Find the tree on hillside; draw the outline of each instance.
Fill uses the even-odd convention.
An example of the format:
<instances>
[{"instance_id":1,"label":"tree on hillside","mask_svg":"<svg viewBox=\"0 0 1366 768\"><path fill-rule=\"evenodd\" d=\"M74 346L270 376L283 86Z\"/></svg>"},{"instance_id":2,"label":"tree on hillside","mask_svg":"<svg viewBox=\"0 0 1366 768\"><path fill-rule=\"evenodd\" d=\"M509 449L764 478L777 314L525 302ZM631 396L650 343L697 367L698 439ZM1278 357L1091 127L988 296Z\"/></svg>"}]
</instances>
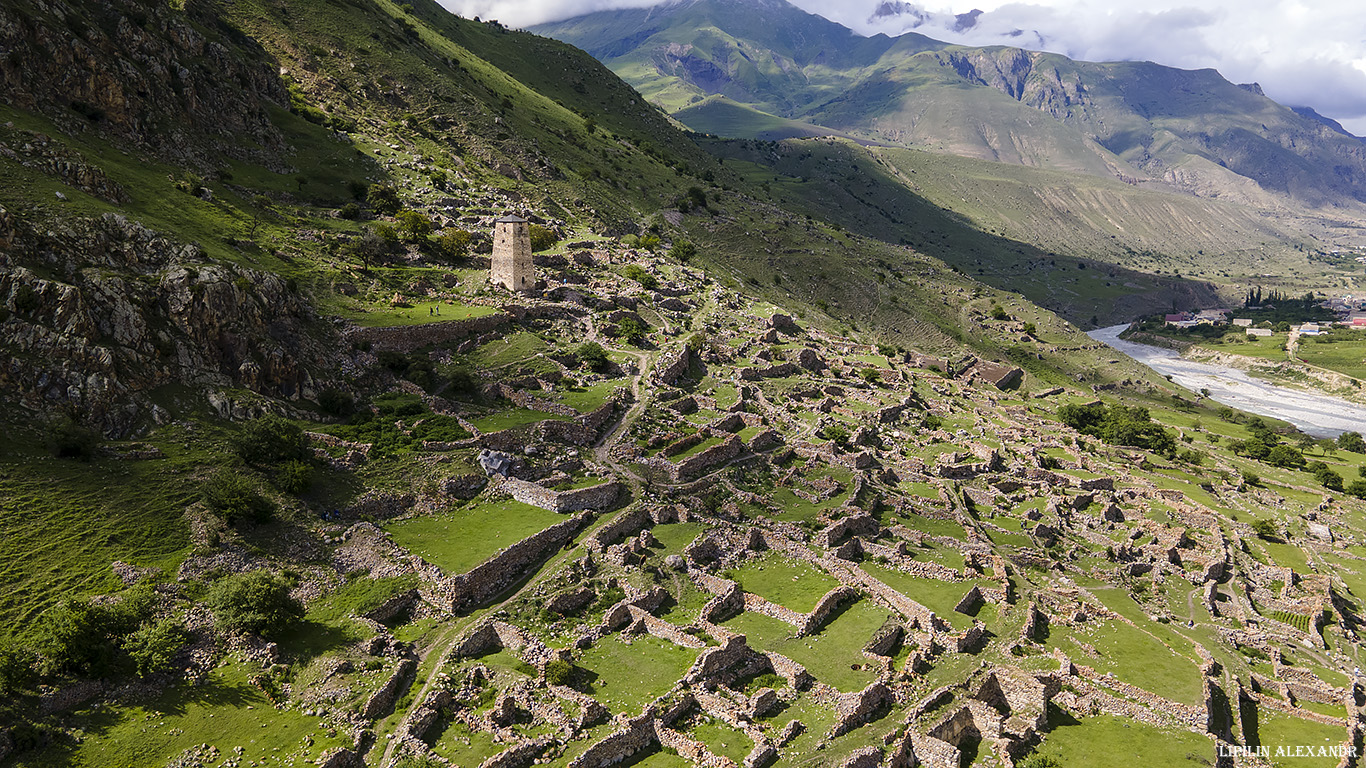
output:
<instances>
[{"instance_id":1,"label":"tree on hillside","mask_svg":"<svg viewBox=\"0 0 1366 768\"><path fill-rule=\"evenodd\" d=\"M445 229L437 240L437 246L440 251L451 263L456 264L462 263L468 258L469 248L473 238L470 232L459 229Z\"/></svg>"},{"instance_id":2,"label":"tree on hillside","mask_svg":"<svg viewBox=\"0 0 1366 768\"><path fill-rule=\"evenodd\" d=\"M366 227L361 237L348 243L344 253L361 261L363 271L368 272L371 266L381 260L390 250L390 244L377 227Z\"/></svg>"},{"instance_id":3,"label":"tree on hillside","mask_svg":"<svg viewBox=\"0 0 1366 768\"><path fill-rule=\"evenodd\" d=\"M529 225L529 236L531 248L533 252L540 252L548 249L556 245L560 240L560 236L552 229L533 223Z\"/></svg>"},{"instance_id":4,"label":"tree on hillside","mask_svg":"<svg viewBox=\"0 0 1366 768\"><path fill-rule=\"evenodd\" d=\"M401 203L399 199L397 190L393 187L388 185L375 185L368 188L366 196L367 202L373 210L382 215L395 215L401 207Z\"/></svg>"},{"instance_id":5,"label":"tree on hillside","mask_svg":"<svg viewBox=\"0 0 1366 768\"><path fill-rule=\"evenodd\" d=\"M1342 433L1337 439L1337 447L1342 450L1354 453L1366 453L1366 439L1358 432L1351 431Z\"/></svg>"},{"instance_id":6,"label":"tree on hillside","mask_svg":"<svg viewBox=\"0 0 1366 768\"><path fill-rule=\"evenodd\" d=\"M423 241L433 230L433 225L430 219L424 215L414 210L403 210L396 215L397 227L407 242L416 243Z\"/></svg>"},{"instance_id":7,"label":"tree on hillside","mask_svg":"<svg viewBox=\"0 0 1366 768\"><path fill-rule=\"evenodd\" d=\"M605 349L595 341L588 341L578 346L575 351L575 355L581 365L595 371L600 371L607 366L609 359Z\"/></svg>"}]
</instances>

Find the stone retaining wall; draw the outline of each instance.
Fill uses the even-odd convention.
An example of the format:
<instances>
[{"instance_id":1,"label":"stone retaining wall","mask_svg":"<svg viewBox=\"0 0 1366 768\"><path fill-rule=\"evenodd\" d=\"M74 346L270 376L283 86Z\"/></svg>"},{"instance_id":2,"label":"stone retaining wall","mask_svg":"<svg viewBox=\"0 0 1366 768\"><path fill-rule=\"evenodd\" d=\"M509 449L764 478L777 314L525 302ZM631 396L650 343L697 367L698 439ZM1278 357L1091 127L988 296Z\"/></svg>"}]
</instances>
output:
<instances>
[{"instance_id":1,"label":"stone retaining wall","mask_svg":"<svg viewBox=\"0 0 1366 768\"><path fill-rule=\"evenodd\" d=\"M362 710L362 717L367 720L375 720L391 712L395 701L398 697L412 682L411 677L416 668L416 662L411 659L403 659L388 680L370 696Z\"/></svg>"},{"instance_id":2,"label":"stone retaining wall","mask_svg":"<svg viewBox=\"0 0 1366 768\"><path fill-rule=\"evenodd\" d=\"M659 743L655 729L653 717L648 714L627 721L623 729L617 731L594 744L568 764L568 768L600 768L616 764Z\"/></svg>"},{"instance_id":3,"label":"stone retaining wall","mask_svg":"<svg viewBox=\"0 0 1366 768\"><path fill-rule=\"evenodd\" d=\"M533 483L515 478L501 478L497 481L499 490L506 492L517 501L558 513L564 513L585 510L601 510L609 508L618 498L623 487L619 482L610 481L589 487L565 491L558 491Z\"/></svg>"},{"instance_id":4,"label":"stone retaining wall","mask_svg":"<svg viewBox=\"0 0 1366 768\"><path fill-rule=\"evenodd\" d=\"M866 723L880 711L894 702L894 696L886 684L881 681L876 681L861 691L839 695L835 703L837 719L826 738L835 738L856 729Z\"/></svg>"},{"instance_id":5,"label":"stone retaining wall","mask_svg":"<svg viewBox=\"0 0 1366 768\"><path fill-rule=\"evenodd\" d=\"M585 547L591 551L601 552L620 538L632 536L649 527L652 522L651 513L642 507L622 513L592 534L585 542Z\"/></svg>"},{"instance_id":6,"label":"stone retaining wall","mask_svg":"<svg viewBox=\"0 0 1366 768\"><path fill-rule=\"evenodd\" d=\"M947 630L950 626L929 609L868 574L861 569L827 559L820 562L846 584L854 584L870 593L899 612L911 622L911 626L927 631L938 629Z\"/></svg>"},{"instance_id":7,"label":"stone retaining wall","mask_svg":"<svg viewBox=\"0 0 1366 768\"><path fill-rule=\"evenodd\" d=\"M573 538L578 531L592 519L592 513L582 512L572 518L552 526L504 549L467 573L452 576L438 582L425 585L420 589L423 598L432 604L457 613L471 609L495 597L516 582L528 568L548 557Z\"/></svg>"},{"instance_id":8,"label":"stone retaining wall","mask_svg":"<svg viewBox=\"0 0 1366 768\"><path fill-rule=\"evenodd\" d=\"M716 445L688 458L672 467L672 472L675 482L686 482L694 479L704 473L708 468L731 460L739 456L743 448L743 443L739 436L732 434L727 437L723 443Z\"/></svg>"},{"instance_id":9,"label":"stone retaining wall","mask_svg":"<svg viewBox=\"0 0 1366 768\"><path fill-rule=\"evenodd\" d=\"M804 621L799 628L799 636L805 636L817 633L828 620L831 614L837 610L843 603L859 600L859 592L848 585L842 585L827 592L809 614L804 617Z\"/></svg>"},{"instance_id":10,"label":"stone retaining wall","mask_svg":"<svg viewBox=\"0 0 1366 768\"><path fill-rule=\"evenodd\" d=\"M702 743L684 734L658 723L655 728L655 732L661 746L673 749L682 757L700 768L739 768L732 760L714 754Z\"/></svg>"},{"instance_id":11,"label":"stone retaining wall","mask_svg":"<svg viewBox=\"0 0 1366 768\"><path fill-rule=\"evenodd\" d=\"M483 316L409 326L367 327L354 327L343 331L344 338L352 343L369 341L374 351L393 351L407 353L425 347L463 339L474 335L498 330L512 321L513 317L501 311Z\"/></svg>"}]
</instances>

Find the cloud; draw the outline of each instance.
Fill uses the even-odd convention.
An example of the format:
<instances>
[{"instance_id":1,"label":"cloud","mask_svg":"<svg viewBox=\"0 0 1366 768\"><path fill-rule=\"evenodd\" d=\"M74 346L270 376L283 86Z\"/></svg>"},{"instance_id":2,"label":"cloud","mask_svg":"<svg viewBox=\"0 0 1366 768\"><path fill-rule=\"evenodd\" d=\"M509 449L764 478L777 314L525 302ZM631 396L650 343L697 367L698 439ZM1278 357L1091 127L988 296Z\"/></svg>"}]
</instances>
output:
<instances>
[{"instance_id":1,"label":"cloud","mask_svg":"<svg viewBox=\"0 0 1366 768\"><path fill-rule=\"evenodd\" d=\"M958 30L951 8L921 8L929 17L914 30L944 41L973 45L1010 45L1053 52L1088 61L1145 60L1186 69L1213 68L1235 83L1259 82L1269 97L1289 106L1308 106L1359 133L1366 131L1366 6L1356 2L1316 2L1310 6L1296 0L1201 0L1198 7L1169 0L1132 0L1122 6L1074 0L1045 0L1037 3L1005 3L982 13L973 27ZM876 18L830 0L797 0L798 4L865 34L907 32L912 28L895 17Z\"/></svg>"},{"instance_id":2,"label":"cloud","mask_svg":"<svg viewBox=\"0 0 1366 768\"><path fill-rule=\"evenodd\" d=\"M556 21L599 11L649 7L660 4L660 0L438 0L447 10L467 18L479 17L485 20L498 20L509 26L523 28L550 21Z\"/></svg>"},{"instance_id":3,"label":"cloud","mask_svg":"<svg viewBox=\"0 0 1366 768\"><path fill-rule=\"evenodd\" d=\"M1008 45L1052 52L1087 61L1145 60L1186 69L1213 68L1236 83L1258 82L1269 97L1289 106L1308 106L1359 133L1366 133L1366 5L1353 0L1188 0L1130 0L1122 5L1091 0L1047 0L995 3L990 0L931 0L922 4L890 0L790 0L797 6L842 24L862 34L916 32L948 42L972 45ZM440 0L448 9L467 17L495 18L511 26L524 27L601 10L646 7L658 4L657 0ZM986 9L965 29L958 16L974 8ZM901 15L874 17L879 5L899 6Z\"/></svg>"}]
</instances>

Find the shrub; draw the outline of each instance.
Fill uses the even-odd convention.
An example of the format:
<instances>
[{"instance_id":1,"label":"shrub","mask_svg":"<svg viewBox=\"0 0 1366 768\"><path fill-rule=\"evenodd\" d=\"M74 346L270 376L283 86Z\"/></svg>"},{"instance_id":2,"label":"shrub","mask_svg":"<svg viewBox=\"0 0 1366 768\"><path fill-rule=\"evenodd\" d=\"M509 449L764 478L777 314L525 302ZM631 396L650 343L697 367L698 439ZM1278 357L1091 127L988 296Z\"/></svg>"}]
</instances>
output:
<instances>
[{"instance_id":1,"label":"shrub","mask_svg":"<svg viewBox=\"0 0 1366 768\"><path fill-rule=\"evenodd\" d=\"M356 220L360 218L361 212L360 208L355 202L349 202L342 206L339 212L341 218L349 220Z\"/></svg>"},{"instance_id":2,"label":"shrub","mask_svg":"<svg viewBox=\"0 0 1366 768\"><path fill-rule=\"evenodd\" d=\"M628 264L622 269L622 275L638 283L644 288L648 290L655 290L658 286L658 282L656 277L637 264Z\"/></svg>"},{"instance_id":3,"label":"shrub","mask_svg":"<svg viewBox=\"0 0 1366 768\"><path fill-rule=\"evenodd\" d=\"M366 194L366 200L375 211L383 215L393 215L398 212L401 206L397 191L394 187L386 185L376 185L369 188Z\"/></svg>"},{"instance_id":4,"label":"shrub","mask_svg":"<svg viewBox=\"0 0 1366 768\"><path fill-rule=\"evenodd\" d=\"M100 437L98 433L79 424L70 418L66 418L50 426L47 442L50 453L57 458L73 458L89 462L99 447Z\"/></svg>"},{"instance_id":5,"label":"shrub","mask_svg":"<svg viewBox=\"0 0 1366 768\"><path fill-rule=\"evenodd\" d=\"M1170 432L1152 420L1146 408L1115 405L1107 406L1101 403L1070 404L1060 407L1058 414L1063 423L1083 434L1099 438L1108 443L1142 448L1162 454L1170 454L1175 451L1176 441Z\"/></svg>"},{"instance_id":6,"label":"shrub","mask_svg":"<svg viewBox=\"0 0 1366 768\"><path fill-rule=\"evenodd\" d=\"M0 695L12 696L32 685L35 678L35 665L38 657L32 650L11 640L0 640Z\"/></svg>"},{"instance_id":7,"label":"shrub","mask_svg":"<svg viewBox=\"0 0 1366 768\"><path fill-rule=\"evenodd\" d=\"M15 311L24 314L29 314L37 310L40 304L40 300L38 294L31 286L25 285L21 285L15 293L14 306Z\"/></svg>"},{"instance_id":8,"label":"shrub","mask_svg":"<svg viewBox=\"0 0 1366 768\"><path fill-rule=\"evenodd\" d=\"M266 415L245 423L240 431L232 439L233 450L245 461L256 464L270 464L286 460L297 460L308 456L307 440L301 427L291 421L275 415Z\"/></svg>"},{"instance_id":9,"label":"shrub","mask_svg":"<svg viewBox=\"0 0 1366 768\"><path fill-rule=\"evenodd\" d=\"M1315 478L1327 489L1340 492L1344 490L1344 482L1342 477L1339 473L1325 465L1320 464L1314 471Z\"/></svg>"},{"instance_id":10,"label":"shrub","mask_svg":"<svg viewBox=\"0 0 1366 768\"><path fill-rule=\"evenodd\" d=\"M634 344L638 344L644 339L648 332L648 327L642 322L633 317L625 317L618 324L618 335Z\"/></svg>"},{"instance_id":11,"label":"shrub","mask_svg":"<svg viewBox=\"0 0 1366 768\"><path fill-rule=\"evenodd\" d=\"M1010 319L1004 308L998 305L993 305L990 317L994 320L1002 321Z\"/></svg>"},{"instance_id":12,"label":"shrub","mask_svg":"<svg viewBox=\"0 0 1366 768\"><path fill-rule=\"evenodd\" d=\"M282 491L295 495L301 494L310 488L313 480L313 467L303 461L291 460L282 463L277 469L275 479L276 486Z\"/></svg>"},{"instance_id":13,"label":"shrub","mask_svg":"<svg viewBox=\"0 0 1366 768\"><path fill-rule=\"evenodd\" d=\"M396 216L397 227L407 242L421 242L434 230L430 219L417 211L409 210L402 210Z\"/></svg>"},{"instance_id":14,"label":"shrub","mask_svg":"<svg viewBox=\"0 0 1366 768\"><path fill-rule=\"evenodd\" d=\"M458 229L446 229L439 237L437 241L437 247L444 256L453 263L461 263L468 257L469 249L473 237L470 232Z\"/></svg>"},{"instance_id":15,"label":"shrub","mask_svg":"<svg viewBox=\"0 0 1366 768\"><path fill-rule=\"evenodd\" d=\"M831 441L840 446L847 444L850 434L848 429L840 424L828 424L820 430L820 436Z\"/></svg>"},{"instance_id":16,"label":"shrub","mask_svg":"<svg viewBox=\"0 0 1366 768\"><path fill-rule=\"evenodd\" d=\"M1277 537L1277 530L1274 524L1270 520L1264 519L1257 519L1250 524L1253 531L1259 538L1266 539L1273 539Z\"/></svg>"},{"instance_id":17,"label":"shrub","mask_svg":"<svg viewBox=\"0 0 1366 768\"><path fill-rule=\"evenodd\" d=\"M268 521L276 511L274 503L262 496L248 480L238 473L225 468L218 471L205 482L201 489L201 498L208 508L223 518L231 525L244 520L261 523Z\"/></svg>"},{"instance_id":18,"label":"shrub","mask_svg":"<svg viewBox=\"0 0 1366 768\"><path fill-rule=\"evenodd\" d=\"M529 225L529 236L531 248L533 252L538 252L546 250L556 245L560 240L559 236L553 229L533 223Z\"/></svg>"},{"instance_id":19,"label":"shrub","mask_svg":"<svg viewBox=\"0 0 1366 768\"><path fill-rule=\"evenodd\" d=\"M674 242L667 254L671 257L682 263L687 263L696 255L697 251L696 247L692 242L685 240ZM775 285L777 281L777 276L775 273Z\"/></svg>"},{"instance_id":20,"label":"shrub","mask_svg":"<svg viewBox=\"0 0 1366 768\"><path fill-rule=\"evenodd\" d=\"M1304 467L1307 462L1300 451L1292 446L1286 445L1277 445L1269 449L1265 458L1266 462L1278 467L1295 469Z\"/></svg>"},{"instance_id":21,"label":"shrub","mask_svg":"<svg viewBox=\"0 0 1366 768\"><path fill-rule=\"evenodd\" d=\"M554 659L546 664L545 671L547 684L556 685L566 685L573 676L574 669L573 665L562 659Z\"/></svg>"},{"instance_id":22,"label":"shrub","mask_svg":"<svg viewBox=\"0 0 1366 768\"><path fill-rule=\"evenodd\" d=\"M355 407L355 397L350 393L335 389L327 389L319 392L318 403L320 408L323 412L333 416L341 417L346 416L353 412Z\"/></svg>"},{"instance_id":23,"label":"shrub","mask_svg":"<svg viewBox=\"0 0 1366 768\"><path fill-rule=\"evenodd\" d=\"M637 242L638 247L651 252L655 251L661 244L661 238L654 234L647 234L640 237Z\"/></svg>"},{"instance_id":24,"label":"shrub","mask_svg":"<svg viewBox=\"0 0 1366 768\"><path fill-rule=\"evenodd\" d=\"M575 351L575 355L581 365L595 371L600 371L608 365L609 359L606 350L597 342L590 341L579 345Z\"/></svg>"},{"instance_id":25,"label":"shrub","mask_svg":"<svg viewBox=\"0 0 1366 768\"><path fill-rule=\"evenodd\" d=\"M144 677L167 669L173 657L189 640L189 634L183 626L176 621L167 620L143 626L126 637L123 646L135 664L137 675Z\"/></svg>"},{"instance_id":26,"label":"shrub","mask_svg":"<svg viewBox=\"0 0 1366 768\"><path fill-rule=\"evenodd\" d=\"M1357 479L1346 485L1345 492L1358 498L1366 499L1366 480L1361 479Z\"/></svg>"},{"instance_id":27,"label":"shrub","mask_svg":"<svg viewBox=\"0 0 1366 768\"><path fill-rule=\"evenodd\" d=\"M279 576L266 570L257 570L227 577L213 584L205 600L219 625L231 631L246 632L269 636L279 633L303 616L303 608L289 593L289 584Z\"/></svg>"},{"instance_id":28,"label":"shrub","mask_svg":"<svg viewBox=\"0 0 1366 768\"><path fill-rule=\"evenodd\" d=\"M51 673L66 672L95 676L104 676L114 671L118 660L117 640L133 631L153 611L154 599L150 586L132 589L117 603L95 602L89 599L68 599L43 614L38 644L44 670Z\"/></svg>"}]
</instances>

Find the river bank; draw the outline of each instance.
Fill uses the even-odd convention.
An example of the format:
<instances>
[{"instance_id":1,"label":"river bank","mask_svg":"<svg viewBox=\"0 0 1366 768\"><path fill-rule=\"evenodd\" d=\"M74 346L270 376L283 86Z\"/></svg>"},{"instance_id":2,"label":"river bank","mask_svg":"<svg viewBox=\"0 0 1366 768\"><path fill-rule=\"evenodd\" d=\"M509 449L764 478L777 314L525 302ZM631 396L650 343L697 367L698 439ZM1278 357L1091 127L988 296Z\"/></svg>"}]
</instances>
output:
<instances>
[{"instance_id":1,"label":"river bank","mask_svg":"<svg viewBox=\"0 0 1366 768\"><path fill-rule=\"evenodd\" d=\"M1281 419L1316 437L1334 437L1346 431L1366 431L1366 407L1337 397L1270 383L1232 366L1183 358L1179 352L1120 339L1119 335L1129 326L1123 324L1089 331L1088 336L1127 355L1180 385L1196 392L1208 391L1210 399L1247 412Z\"/></svg>"}]
</instances>

